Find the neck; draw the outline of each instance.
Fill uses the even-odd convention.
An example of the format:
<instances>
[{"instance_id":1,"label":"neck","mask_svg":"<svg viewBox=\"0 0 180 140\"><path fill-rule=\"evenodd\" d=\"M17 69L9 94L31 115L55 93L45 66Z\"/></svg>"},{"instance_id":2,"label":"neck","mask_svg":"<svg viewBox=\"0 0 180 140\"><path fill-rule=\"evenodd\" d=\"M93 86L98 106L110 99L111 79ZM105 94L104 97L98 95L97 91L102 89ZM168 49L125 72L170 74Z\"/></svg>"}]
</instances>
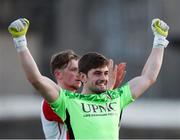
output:
<instances>
[{"instance_id":1,"label":"neck","mask_svg":"<svg viewBox=\"0 0 180 140\"><path fill-rule=\"evenodd\" d=\"M91 89L90 91L88 87L87 89L85 85L84 85L82 90L81 93L86 94L91 94L92 93Z\"/></svg>"},{"instance_id":2,"label":"neck","mask_svg":"<svg viewBox=\"0 0 180 140\"><path fill-rule=\"evenodd\" d=\"M83 84L83 88L81 92L83 94L100 94L104 92L106 91L100 91L96 90L95 92L95 90L91 90L88 86L84 85Z\"/></svg>"},{"instance_id":3,"label":"neck","mask_svg":"<svg viewBox=\"0 0 180 140\"><path fill-rule=\"evenodd\" d=\"M86 94L90 94L92 92L90 91L84 87L83 88L81 92L81 93Z\"/></svg>"}]
</instances>

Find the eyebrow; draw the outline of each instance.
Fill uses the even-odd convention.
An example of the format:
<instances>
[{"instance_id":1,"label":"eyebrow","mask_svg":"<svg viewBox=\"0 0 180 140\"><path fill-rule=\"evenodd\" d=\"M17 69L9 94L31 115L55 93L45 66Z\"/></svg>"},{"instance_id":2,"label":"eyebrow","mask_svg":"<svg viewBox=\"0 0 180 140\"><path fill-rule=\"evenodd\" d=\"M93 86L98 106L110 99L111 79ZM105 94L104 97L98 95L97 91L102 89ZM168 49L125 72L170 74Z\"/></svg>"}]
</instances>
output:
<instances>
[{"instance_id":1,"label":"eyebrow","mask_svg":"<svg viewBox=\"0 0 180 140\"><path fill-rule=\"evenodd\" d=\"M108 73L110 71L106 70L108 71L103 71L103 72L100 70L96 70L92 73L97 73L95 72L102 73Z\"/></svg>"},{"instance_id":2,"label":"eyebrow","mask_svg":"<svg viewBox=\"0 0 180 140\"><path fill-rule=\"evenodd\" d=\"M78 69L78 67L70 67L67 69Z\"/></svg>"}]
</instances>

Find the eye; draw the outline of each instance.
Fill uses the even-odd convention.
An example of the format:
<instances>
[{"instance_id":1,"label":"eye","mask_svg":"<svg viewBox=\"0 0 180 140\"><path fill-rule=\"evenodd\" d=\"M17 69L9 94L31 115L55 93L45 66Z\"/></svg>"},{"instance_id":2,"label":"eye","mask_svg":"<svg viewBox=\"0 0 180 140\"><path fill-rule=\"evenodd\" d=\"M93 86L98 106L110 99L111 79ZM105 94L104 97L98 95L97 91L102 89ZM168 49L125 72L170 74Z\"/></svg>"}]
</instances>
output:
<instances>
[{"instance_id":1,"label":"eye","mask_svg":"<svg viewBox=\"0 0 180 140\"><path fill-rule=\"evenodd\" d=\"M109 73L108 71L107 71L103 74L107 76Z\"/></svg>"},{"instance_id":2,"label":"eye","mask_svg":"<svg viewBox=\"0 0 180 140\"><path fill-rule=\"evenodd\" d=\"M99 74L100 76L102 72L98 71L95 71L94 74L95 75L99 76Z\"/></svg>"}]
</instances>

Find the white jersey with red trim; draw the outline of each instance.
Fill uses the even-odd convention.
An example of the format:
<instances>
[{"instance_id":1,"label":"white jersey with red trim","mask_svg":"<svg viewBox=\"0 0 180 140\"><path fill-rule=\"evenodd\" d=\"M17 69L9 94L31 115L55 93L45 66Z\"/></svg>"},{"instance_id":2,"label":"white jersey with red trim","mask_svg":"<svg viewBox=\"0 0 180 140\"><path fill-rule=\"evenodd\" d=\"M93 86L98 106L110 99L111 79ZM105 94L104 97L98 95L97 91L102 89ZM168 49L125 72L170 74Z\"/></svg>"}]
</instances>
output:
<instances>
[{"instance_id":1,"label":"white jersey with red trim","mask_svg":"<svg viewBox=\"0 0 180 140\"><path fill-rule=\"evenodd\" d=\"M61 139L65 140L68 139L68 134L67 129L63 122L62 122L61 118L58 117L51 109L48 103L44 100L42 101L41 110L41 121L43 129L44 134L46 139L56 139L61 140L59 139L63 140Z\"/></svg>"}]
</instances>

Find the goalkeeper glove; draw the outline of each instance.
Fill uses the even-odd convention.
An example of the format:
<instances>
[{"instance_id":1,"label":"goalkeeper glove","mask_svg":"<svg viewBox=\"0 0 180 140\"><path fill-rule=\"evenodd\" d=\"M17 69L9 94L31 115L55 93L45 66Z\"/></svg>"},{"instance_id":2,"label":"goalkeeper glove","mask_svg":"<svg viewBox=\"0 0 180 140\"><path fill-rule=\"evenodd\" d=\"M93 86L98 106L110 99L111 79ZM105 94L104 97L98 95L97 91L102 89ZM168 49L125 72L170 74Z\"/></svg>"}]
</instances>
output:
<instances>
[{"instance_id":1,"label":"goalkeeper glove","mask_svg":"<svg viewBox=\"0 0 180 140\"><path fill-rule=\"evenodd\" d=\"M18 19L14 21L9 25L8 30L11 35L12 35L14 44L15 44L15 48L16 48L18 52L22 51L26 49L27 49L27 45L26 34L29 26L29 22L28 20L24 18L19 18L21 19Z\"/></svg>"},{"instance_id":2,"label":"goalkeeper glove","mask_svg":"<svg viewBox=\"0 0 180 140\"><path fill-rule=\"evenodd\" d=\"M166 48L169 42L166 38L168 35L169 26L163 21L159 19L153 19L152 22L151 26L154 36L153 48Z\"/></svg>"}]
</instances>

